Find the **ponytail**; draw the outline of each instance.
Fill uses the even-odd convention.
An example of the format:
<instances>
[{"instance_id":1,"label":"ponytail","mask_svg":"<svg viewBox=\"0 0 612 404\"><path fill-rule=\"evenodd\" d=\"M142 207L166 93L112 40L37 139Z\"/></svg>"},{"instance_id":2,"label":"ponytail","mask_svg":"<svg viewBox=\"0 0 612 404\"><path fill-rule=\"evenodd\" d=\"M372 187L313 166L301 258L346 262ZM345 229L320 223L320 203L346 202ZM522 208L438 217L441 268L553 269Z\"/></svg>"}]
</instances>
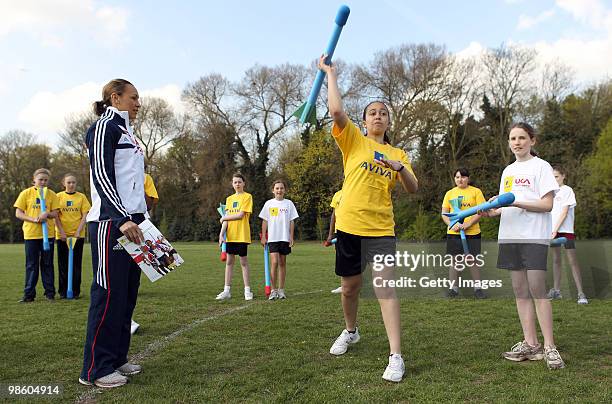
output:
<instances>
[{"instance_id":1,"label":"ponytail","mask_svg":"<svg viewBox=\"0 0 612 404\"><path fill-rule=\"evenodd\" d=\"M111 95L114 93L118 95L122 95L127 85L131 85L133 84L124 79L113 79L104 86L102 90L102 100L93 103L93 110L96 115L101 116L105 112L108 107L112 106Z\"/></svg>"},{"instance_id":2,"label":"ponytail","mask_svg":"<svg viewBox=\"0 0 612 404\"><path fill-rule=\"evenodd\" d=\"M105 101L95 101L93 104L93 111L97 116L101 116L104 113L108 106L108 103Z\"/></svg>"}]
</instances>

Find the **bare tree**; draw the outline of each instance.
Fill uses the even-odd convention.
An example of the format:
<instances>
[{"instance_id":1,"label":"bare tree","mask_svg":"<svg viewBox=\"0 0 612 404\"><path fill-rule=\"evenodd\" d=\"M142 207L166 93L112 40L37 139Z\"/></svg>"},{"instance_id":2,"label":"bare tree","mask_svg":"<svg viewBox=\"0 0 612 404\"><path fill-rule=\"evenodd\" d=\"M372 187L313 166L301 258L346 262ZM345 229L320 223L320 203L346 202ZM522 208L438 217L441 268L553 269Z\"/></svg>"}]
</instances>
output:
<instances>
[{"instance_id":1,"label":"bare tree","mask_svg":"<svg viewBox=\"0 0 612 404\"><path fill-rule=\"evenodd\" d=\"M2 217L7 218L9 222L9 241L14 242L18 223L16 219L13 204L21 191L32 185L32 175L35 169L43 167L50 168L51 152L48 146L34 143L34 136L21 130L13 130L0 137L0 210Z\"/></svg>"},{"instance_id":2,"label":"bare tree","mask_svg":"<svg viewBox=\"0 0 612 404\"><path fill-rule=\"evenodd\" d=\"M473 58L469 59L458 59L454 57L449 57L446 67L449 72L445 75L446 80L443 84L441 103L445 108L447 129L445 141L449 149L449 168L458 167L458 159L465 158L470 151L468 145L469 134L466 133L467 127L462 125L466 119L473 114L476 103L481 91L481 87L477 67L477 60Z\"/></svg>"},{"instance_id":3,"label":"bare tree","mask_svg":"<svg viewBox=\"0 0 612 404\"><path fill-rule=\"evenodd\" d=\"M483 57L483 62L486 72L485 91L497 112L496 131L500 154L505 162L509 162L511 152L507 146L507 133L514 116L521 104L526 102L530 95L534 93L534 84L532 74L535 68L535 62L536 50L514 46L507 46L503 44L498 48L489 50Z\"/></svg>"},{"instance_id":4,"label":"bare tree","mask_svg":"<svg viewBox=\"0 0 612 404\"><path fill-rule=\"evenodd\" d=\"M440 100L446 71L445 67L447 55L444 47L432 44L422 45L409 44L382 52L376 54L369 66L359 66L355 68L354 91L362 94L363 99L367 100L382 99L387 102L391 110L392 128L391 138L392 142L400 147L406 147L416 137L414 133L422 116L416 114L417 109L421 115L423 102L436 101ZM417 108L416 103L422 104Z\"/></svg>"},{"instance_id":5,"label":"bare tree","mask_svg":"<svg viewBox=\"0 0 612 404\"><path fill-rule=\"evenodd\" d=\"M77 177L78 182L86 195L89 195L89 162L87 148L85 144L85 137L88 129L98 118L92 112L77 114L66 116L64 129L59 132L60 143L59 144L59 153L66 155L64 161L67 162L65 169L73 172Z\"/></svg>"},{"instance_id":6,"label":"bare tree","mask_svg":"<svg viewBox=\"0 0 612 404\"><path fill-rule=\"evenodd\" d=\"M267 197L266 175L270 153L271 143L275 137L283 136L289 127L294 127L296 121L292 118L292 114L299 106L305 98L304 92L305 70L302 66L286 64L274 67L256 65L249 69L239 83L233 84L223 77L215 74L203 77L196 82L188 85L183 94L200 129L205 132L220 131L220 127L224 128L222 132L233 139L237 155L237 163L250 182L252 192L257 203Z\"/></svg>"},{"instance_id":7,"label":"bare tree","mask_svg":"<svg viewBox=\"0 0 612 404\"><path fill-rule=\"evenodd\" d=\"M147 164L154 164L154 160L159 151L163 149L184 132L187 120L183 117L177 117L173 109L166 100L155 97L145 97L141 99L141 107L137 118L134 124L134 133L143 147Z\"/></svg>"},{"instance_id":8,"label":"bare tree","mask_svg":"<svg viewBox=\"0 0 612 404\"><path fill-rule=\"evenodd\" d=\"M571 91L574 77L574 71L569 66L562 64L560 61L556 60L555 61L547 63L544 67L541 78L540 91L545 101L552 100L559 100L563 98Z\"/></svg>"}]
</instances>

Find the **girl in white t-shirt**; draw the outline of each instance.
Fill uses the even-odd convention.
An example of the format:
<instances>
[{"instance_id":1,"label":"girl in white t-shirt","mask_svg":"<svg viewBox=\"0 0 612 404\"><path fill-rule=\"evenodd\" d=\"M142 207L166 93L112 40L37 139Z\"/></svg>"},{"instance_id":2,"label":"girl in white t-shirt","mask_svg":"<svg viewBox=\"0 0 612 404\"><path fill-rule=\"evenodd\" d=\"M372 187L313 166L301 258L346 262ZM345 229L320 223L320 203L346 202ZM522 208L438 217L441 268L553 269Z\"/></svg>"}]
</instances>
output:
<instances>
[{"instance_id":1,"label":"girl in white t-shirt","mask_svg":"<svg viewBox=\"0 0 612 404\"><path fill-rule=\"evenodd\" d=\"M555 166L553 172L560 189L555 196L552 212L552 239L564 237L568 240L564 245L578 294L577 304L589 304L582 287L581 271L576 256L575 245L574 222L574 209L576 205L575 195L571 187L564 185L566 172L561 167ZM554 286L547 295L551 299L561 299L562 297L560 290L561 272L561 256L560 245L552 245L553 257L553 264Z\"/></svg>"},{"instance_id":2,"label":"girl in white t-shirt","mask_svg":"<svg viewBox=\"0 0 612 404\"><path fill-rule=\"evenodd\" d=\"M545 360L550 369L564 368L564 363L554 344L552 309L551 302L547 297L545 284L548 248L552 228L550 211L552 210L554 194L558 189L550 164L540 158L531 150L536 141L535 130L527 123L519 123L512 126L509 136L509 146L516 158L515 162L506 167L503 172L500 185L500 193L511 192L515 195L515 201L511 206L483 212L485 216L501 216L498 238L499 248L497 267L510 270L517 309L524 336L524 340L514 345L511 350L502 354L505 359L518 362L525 360ZM544 348L538 341L536 326L536 315L544 338Z\"/></svg>"},{"instance_id":3,"label":"girl in white t-shirt","mask_svg":"<svg viewBox=\"0 0 612 404\"><path fill-rule=\"evenodd\" d=\"M294 243L294 235L295 221L299 216L295 207L292 201L284 198L286 187L285 181L277 180L273 183L272 190L274 198L267 201L264 205L259 215L262 220L262 232L261 243L264 247L267 241L271 260L270 276L272 287L269 300L285 299L286 256L290 254Z\"/></svg>"}]
</instances>

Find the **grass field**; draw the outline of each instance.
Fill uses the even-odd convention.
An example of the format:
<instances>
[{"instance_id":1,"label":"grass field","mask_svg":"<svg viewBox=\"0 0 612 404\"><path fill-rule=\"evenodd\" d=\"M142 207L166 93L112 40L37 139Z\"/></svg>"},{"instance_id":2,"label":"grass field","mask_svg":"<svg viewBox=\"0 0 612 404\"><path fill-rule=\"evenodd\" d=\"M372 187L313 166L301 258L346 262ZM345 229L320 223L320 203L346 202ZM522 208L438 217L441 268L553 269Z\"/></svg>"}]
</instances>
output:
<instances>
[{"instance_id":1,"label":"grass field","mask_svg":"<svg viewBox=\"0 0 612 404\"><path fill-rule=\"evenodd\" d=\"M102 391L77 384L81 364L91 277L89 251L85 247L83 300L45 302L40 282L35 303L17 304L23 290L24 266L23 245L0 245L0 342L0 383L37 384L60 383L64 391L55 401L142 402L286 402L449 402L458 401L495 402L611 402L612 346L612 303L605 299L591 299L589 306L578 306L572 297L554 302L555 338L568 368L554 372L548 370L543 362L509 363L499 356L522 337L513 299L504 296L480 302L468 297L450 301L434 296L402 298L403 352L407 366L404 382L394 385L381 379L387 361L388 347L377 301L365 297L360 303L359 323L362 340L341 357L332 357L327 350L343 328L339 296L328 293L340 283L333 272L334 252L314 243L300 243L288 260L287 301L267 302L263 295L263 259L260 246L251 245L250 256L255 301L243 301L240 271L235 271L232 300L217 303L214 298L223 286L223 269L216 245L209 243L177 243L176 248L187 262L174 273L152 285L143 275L135 317L142 329L133 337L130 354L145 369L122 388ZM600 254L599 266L609 272L606 255L612 248L612 241L581 248L587 255ZM609 286L585 276L587 285L609 294ZM565 269L563 292L569 294ZM494 258L486 271L494 271ZM506 276L501 270L492 275Z\"/></svg>"}]
</instances>

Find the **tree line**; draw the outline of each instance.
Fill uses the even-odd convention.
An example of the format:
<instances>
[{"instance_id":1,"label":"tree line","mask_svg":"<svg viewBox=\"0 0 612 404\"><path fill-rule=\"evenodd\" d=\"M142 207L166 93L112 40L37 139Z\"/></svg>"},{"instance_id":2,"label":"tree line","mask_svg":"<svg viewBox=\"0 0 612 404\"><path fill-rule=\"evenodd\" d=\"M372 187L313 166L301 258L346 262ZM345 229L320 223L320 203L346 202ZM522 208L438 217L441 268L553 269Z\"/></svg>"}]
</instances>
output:
<instances>
[{"instance_id":1,"label":"tree line","mask_svg":"<svg viewBox=\"0 0 612 404\"><path fill-rule=\"evenodd\" d=\"M570 69L558 63L538 66L535 50L503 45L473 58L459 58L437 44L407 44L376 53L367 64L337 62L344 103L351 119L360 125L362 110L371 100L383 100L390 109L392 125L390 133L391 144L407 150L421 189L411 196L396 190L393 194L397 237L414 241L443 239L446 230L439 214L444 193L454 186L452 175L457 167L468 167L474 184L482 189L487 198L497 194L501 172L513 157L506 140L513 121L527 121L538 129L536 149L541 158L567 169L566 183L574 188L577 197L576 232L579 238L606 238L612 234L612 203L609 197L612 186L612 79L578 87ZM296 227L298 239L323 240L327 231L332 195L343 186L342 157L331 136L325 89L318 101L316 124L299 125L292 113L306 100L315 71L314 63L310 66L286 64L271 67L256 65L247 70L240 80L233 82L219 74L207 74L185 85L182 96L186 112L178 115L164 99L144 97L134 131L144 151L147 170L154 179L161 198L152 218L171 240L215 240L219 233L217 206L232 192L231 175L239 171L247 178L246 191L253 195L254 209L251 221L253 236L259 232L258 211L271 196L270 184L280 177L289 183L287 198L293 200L301 216ZM51 187L61 191L60 179L67 171L76 175L80 190L89 195L88 158L83 143L84 134L96 117L90 113L68 116L56 150L35 141L35 135L16 129L0 136L0 242L14 242L22 240L21 225L14 216L13 204L19 192L31 185L31 175L37 167L52 169ZM484 238L496 238L498 221L485 219L481 223Z\"/></svg>"}]
</instances>

